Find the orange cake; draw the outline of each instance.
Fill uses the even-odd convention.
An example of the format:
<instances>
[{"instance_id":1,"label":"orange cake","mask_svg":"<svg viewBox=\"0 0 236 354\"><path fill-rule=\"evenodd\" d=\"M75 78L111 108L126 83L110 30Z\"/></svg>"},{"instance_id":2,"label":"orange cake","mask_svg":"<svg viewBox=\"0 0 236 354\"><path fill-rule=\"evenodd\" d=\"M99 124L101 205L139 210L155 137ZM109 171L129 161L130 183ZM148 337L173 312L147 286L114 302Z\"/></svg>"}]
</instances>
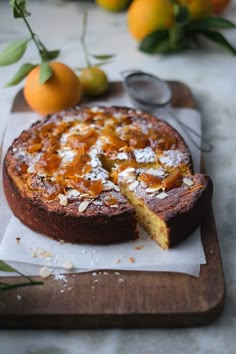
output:
<instances>
[{"instance_id":1,"label":"orange cake","mask_svg":"<svg viewBox=\"0 0 236 354\"><path fill-rule=\"evenodd\" d=\"M138 238L137 223L139 222L154 240L164 249L170 248L190 234L201 222L209 210L212 193L212 183L208 176L200 174L193 174L191 157L188 148L182 138L172 127L162 120L148 114L134 109L113 107L86 107L71 109L48 117L34 124L14 141L4 158L3 179L4 189L9 204L14 214L26 225L36 231L58 240L62 239L68 242L106 244L130 240Z\"/></svg>"}]
</instances>

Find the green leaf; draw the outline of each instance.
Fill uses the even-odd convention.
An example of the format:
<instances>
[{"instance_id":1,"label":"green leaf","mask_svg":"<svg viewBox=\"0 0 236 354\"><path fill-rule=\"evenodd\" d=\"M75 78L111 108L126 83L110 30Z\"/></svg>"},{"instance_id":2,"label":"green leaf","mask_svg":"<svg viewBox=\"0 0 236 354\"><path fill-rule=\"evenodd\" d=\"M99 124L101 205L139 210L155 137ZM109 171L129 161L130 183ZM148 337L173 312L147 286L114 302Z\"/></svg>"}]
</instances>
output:
<instances>
[{"instance_id":1,"label":"green leaf","mask_svg":"<svg viewBox=\"0 0 236 354\"><path fill-rule=\"evenodd\" d=\"M160 30L152 33L145 37L141 42L139 46L139 49L144 52L149 53L155 53L158 46L161 42L168 40L169 36L169 34L168 30Z\"/></svg>"},{"instance_id":2,"label":"green leaf","mask_svg":"<svg viewBox=\"0 0 236 354\"><path fill-rule=\"evenodd\" d=\"M26 0L10 0L9 2L11 7L13 8L13 14L15 18L20 18L24 16L29 16L30 14L27 10L26 8L27 2Z\"/></svg>"},{"instance_id":3,"label":"green leaf","mask_svg":"<svg viewBox=\"0 0 236 354\"><path fill-rule=\"evenodd\" d=\"M107 60L112 58L115 56L112 54L103 54L99 55L90 55L94 58L100 60Z\"/></svg>"},{"instance_id":4,"label":"green leaf","mask_svg":"<svg viewBox=\"0 0 236 354\"><path fill-rule=\"evenodd\" d=\"M56 59L59 55L60 54L60 50L58 50L46 51L48 50L42 52L42 56L44 61L48 61Z\"/></svg>"},{"instance_id":5,"label":"green leaf","mask_svg":"<svg viewBox=\"0 0 236 354\"><path fill-rule=\"evenodd\" d=\"M220 45L233 54L236 55L236 48L233 47L226 39L221 33L213 31L199 31L198 34L200 34L210 40Z\"/></svg>"},{"instance_id":6,"label":"green leaf","mask_svg":"<svg viewBox=\"0 0 236 354\"><path fill-rule=\"evenodd\" d=\"M19 40L12 42L6 46L0 54L0 66L6 66L15 63L21 59L25 52L27 47L27 44L29 40L24 40Z\"/></svg>"},{"instance_id":7,"label":"green leaf","mask_svg":"<svg viewBox=\"0 0 236 354\"><path fill-rule=\"evenodd\" d=\"M11 79L5 86L8 87L16 85L20 82L28 75L31 70L37 66L37 65L32 64L28 63L24 63L26 64L23 64Z\"/></svg>"},{"instance_id":8,"label":"green leaf","mask_svg":"<svg viewBox=\"0 0 236 354\"><path fill-rule=\"evenodd\" d=\"M43 84L50 79L53 74L53 72L49 64L47 63L49 62L43 62L40 66L40 84Z\"/></svg>"},{"instance_id":9,"label":"green leaf","mask_svg":"<svg viewBox=\"0 0 236 354\"><path fill-rule=\"evenodd\" d=\"M6 263L0 260L0 271L9 272L17 272L15 269Z\"/></svg>"},{"instance_id":10,"label":"green leaf","mask_svg":"<svg viewBox=\"0 0 236 354\"><path fill-rule=\"evenodd\" d=\"M206 17L208 18L203 18L195 21L188 25L188 30L192 31L207 30L211 29L215 30L220 29L231 29L236 28L236 25L232 22L228 20L218 17Z\"/></svg>"}]
</instances>

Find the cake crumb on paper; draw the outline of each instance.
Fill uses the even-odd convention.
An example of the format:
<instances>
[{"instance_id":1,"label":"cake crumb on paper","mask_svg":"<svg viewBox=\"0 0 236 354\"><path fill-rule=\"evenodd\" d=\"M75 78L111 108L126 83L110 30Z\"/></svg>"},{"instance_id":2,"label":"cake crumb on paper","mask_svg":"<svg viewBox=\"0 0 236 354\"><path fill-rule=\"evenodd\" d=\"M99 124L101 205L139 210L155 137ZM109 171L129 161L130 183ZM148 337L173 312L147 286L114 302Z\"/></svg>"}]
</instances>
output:
<instances>
[{"instance_id":1,"label":"cake crumb on paper","mask_svg":"<svg viewBox=\"0 0 236 354\"><path fill-rule=\"evenodd\" d=\"M129 257L129 259L128 259L130 263L133 263L134 265L135 261L134 257Z\"/></svg>"},{"instance_id":2,"label":"cake crumb on paper","mask_svg":"<svg viewBox=\"0 0 236 354\"><path fill-rule=\"evenodd\" d=\"M116 259L115 262L117 264L121 262L121 260L120 259Z\"/></svg>"},{"instance_id":3,"label":"cake crumb on paper","mask_svg":"<svg viewBox=\"0 0 236 354\"><path fill-rule=\"evenodd\" d=\"M17 295L17 299L19 302L22 298L22 296L18 294Z\"/></svg>"},{"instance_id":4,"label":"cake crumb on paper","mask_svg":"<svg viewBox=\"0 0 236 354\"><path fill-rule=\"evenodd\" d=\"M40 276L45 279L49 277L51 275L52 271L52 269L51 271L48 267L44 266L46 267L42 267L40 270Z\"/></svg>"},{"instance_id":5,"label":"cake crumb on paper","mask_svg":"<svg viewBox=\"0 0 236 354\"><path fill-rule=\"evenodd\" d=\"M70 260L66 260L63 264L63 268L67 270L69 270L73 269L74 265L73 264Z\"/></svg>"},{"instance_id":6,"label":"cake crumb on paper","mask_svg":"<svg viewBox=\"0 0 236 354\"><path fill-rule=\"evenodd\" d=\"M19 244L21 240L21 237L16 237L16 243Z\"/></svg>"},{"instance_id":7,"label":"cake crumb on paper","mask_svg":"<svg viewBox=\"0 0 236 354\"><path fill-rule=\"evenodd\" d=\"M135 245L135 250L140 250L145 247L143 246L145 245L137 245L136 247Z\"/></svg>"}]
</instances>

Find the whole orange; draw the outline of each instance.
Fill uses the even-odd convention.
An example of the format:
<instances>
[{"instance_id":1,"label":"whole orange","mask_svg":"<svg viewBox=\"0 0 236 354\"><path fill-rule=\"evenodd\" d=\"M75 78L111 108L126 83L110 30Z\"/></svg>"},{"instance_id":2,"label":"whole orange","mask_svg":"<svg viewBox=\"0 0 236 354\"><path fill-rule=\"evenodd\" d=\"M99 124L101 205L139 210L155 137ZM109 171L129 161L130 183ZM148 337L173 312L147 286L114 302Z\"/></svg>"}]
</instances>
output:
<instances>
[{"instance_id":1,"label":"whole orange","mask_svg":"<svg viewBox=\"0 0 236 354\"><path fill-rule=\"evenodd\" d=\"M84 93L89 96L95 97L98 96L102 95L103 93L107 91L109 84L107 76L104 71L99 68L95 67L89 67L84 69L83 69L80 74L80 80L83 92Z\"/></svg>"},{"instance_id":2,"label":"whole orange","mask_svg":"<svg viewBox=\"0 0 236 354\"><path fill-rule=\"evenodd\" d=\"M174 21L174 9L171 0L134 0L131 4L128 10L128 26L131 33L137 40L141 40L149 34L157 30L166 29L170 28Z\"/></svg>"},{"instance_id":3,"label":"whole orange","mask_svg":"<svg viewBox=\"0 0 236 354\"><path fill-rule=\"evenodd\" d=\"M191 19L193 20L197 20L202 18L207 17L211 15L213 11L211 0L178 0L179 4L187 7L189 11Z\"/></svg>"},{"instance_id":4,"label":"whole orange","mask_svg":"<svg viewBox=\"0 0 236 354\"><path fill-rule=\"evenodd\" d=\"M216 14L221 14L226 8L229 5L230 1L231 0L211 0L213 8L213 12Z\"/></svg>"},{"instance_id":5,"label":"whole orange","mask_svg":"<svg viewBox=\"0 0 236 354\"><path fill-rule=\"evenodd\" d=\"M40 74L40 66L38 66L30 72L26 79L24 87L24 97L31 109L43 115L54 113L75 106L80 101L81 95L81 85L77 75L66 65L60 62L51 62L50 64L53 74L50 79L43 84L40 84L39 76Z\"/></svg>"}]
</instances>

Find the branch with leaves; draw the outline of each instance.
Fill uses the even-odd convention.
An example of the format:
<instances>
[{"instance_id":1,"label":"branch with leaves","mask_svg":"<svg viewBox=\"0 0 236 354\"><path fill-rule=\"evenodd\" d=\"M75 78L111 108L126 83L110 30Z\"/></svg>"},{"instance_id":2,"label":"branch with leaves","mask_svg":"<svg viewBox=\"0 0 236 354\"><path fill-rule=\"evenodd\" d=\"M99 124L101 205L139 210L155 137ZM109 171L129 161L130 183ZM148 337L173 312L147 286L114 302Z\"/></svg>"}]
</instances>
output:
<instances>
[{"instance_id":1,"label":"branch with leaves","mask_svg":"<svg viewBox=\"0 0 236 354\"><path fill-rule=\"evenodd\" d=\"M151 54L158 53L165 54L169 54L181 51L193 47L200 47L201 43L200 41L202 37L217 44L230 52L234 55L236 55L236 50L219 31L225 29L235 29L236 25L229 20L219 17L208 17L193 21L191 19L189 11L187 7L178 4L174 4L175 16L175 23L169 30L159 30L152 33L145 37L140 44L139 49L144 52Z\"/></svg>"},{"instance_id":2,"label":"branch with leaves","mask_svg":"<svg viewBox=\"0 0 236 354\"><path fill-rule=\"evenodd\" d=\"M42 42L39 37L32 29L27 18L30 14L27 9L27 5L26 0L10 0L10 4L13 10L13 16L16 18L21 18L25 24L30 36L28 38L15 41L11 42L0 54L0 66L5 66L13 64L19 61L24 55L26 51L27 47L30 42L34 43L37 49L39 56L41 60L40 67L40 83L42 84L46 82L53 74L52 70L48 62L57 58L60 54L60 50L48 50ZM30 72L34 68L40 64L25 63L21 65L21 66L12 78L6 85L7 87L15 85L22 81Z\"/></svg>"}]
</instances>

